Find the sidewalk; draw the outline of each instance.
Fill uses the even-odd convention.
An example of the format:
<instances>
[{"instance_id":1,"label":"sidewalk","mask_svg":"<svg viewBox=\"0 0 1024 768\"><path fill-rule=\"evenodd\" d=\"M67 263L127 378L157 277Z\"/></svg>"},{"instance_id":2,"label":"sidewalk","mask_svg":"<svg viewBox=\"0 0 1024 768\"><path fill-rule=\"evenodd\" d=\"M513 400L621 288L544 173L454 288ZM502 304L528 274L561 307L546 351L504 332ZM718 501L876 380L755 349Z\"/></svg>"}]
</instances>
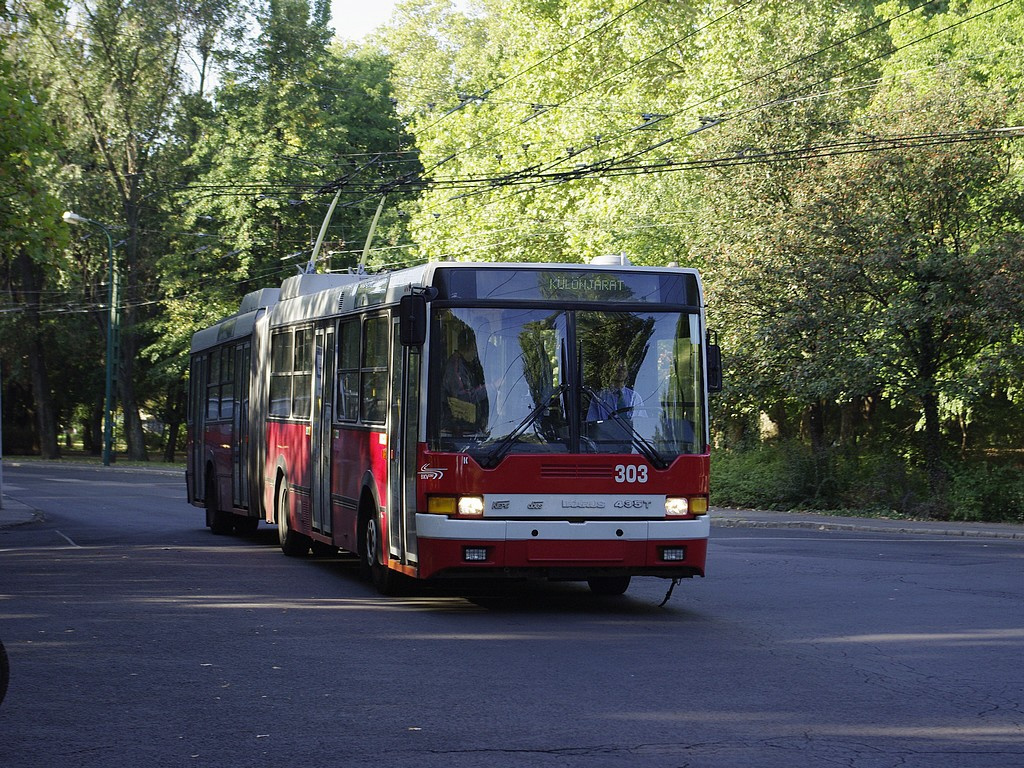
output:
<instances>
[{"instance_id":1,"label":"sidewalk","mask_svg":"<svg viewBox=\"0 0 1024 768\"><path fill-rule=\"evenodd\" d=\"M5 494L2 498L2 508L0 508L0 529L9 528L38 521L43 519L42 513L32 509L26 505L9 497Z\"/></svg>"},{"instance_id":2,"label":"sidewalk","mask_svg":"<svg viewBox=\"0 0 1024 768\"><path fill-rule=\"evenodd\" d=\"M804 512L785 512L712 508L710 512L712 527L757 528L798 528L820 530L856 531L890 533L895 534L914 534L955 536L977 538L996 538L1024 540L1024 524L917 520L895 520L880 518L841 517Z\"/></svg>"}]
</instances>

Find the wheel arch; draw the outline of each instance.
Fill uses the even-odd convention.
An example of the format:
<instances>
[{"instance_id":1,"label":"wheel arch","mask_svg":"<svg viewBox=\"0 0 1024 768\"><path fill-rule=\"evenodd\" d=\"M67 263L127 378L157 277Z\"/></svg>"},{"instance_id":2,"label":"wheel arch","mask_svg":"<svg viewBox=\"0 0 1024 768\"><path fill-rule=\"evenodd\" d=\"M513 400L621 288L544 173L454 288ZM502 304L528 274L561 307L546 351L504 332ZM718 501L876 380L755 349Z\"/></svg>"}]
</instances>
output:
<instances>
[{"instance_id":1,"label":"wheel arch","mask_svg":"<svg viewBox=\"0 0 1024 768\"><path fill-rule=\"evenodd\" d=\"M268 522L279 523L279 518L278 501L280 497L280 491L283 484L288 482L287 463L283 456L279 456L274 465L273 471L274 482L273 480L271 502L268 506L272 511L273 519L267 518Z\"/></svg>"},{"instance_id":2,"label":"wheel arch","mask_svg":"<svg viewBox=\"0 0 1024 768\"><path fill-rule=\"evenodd\" d=\"M382 517L377 485L371 471L366 471L362 479L357 514L357 544L359 553L365 551L365 525L370 516L376 516L378 523L378 530L381 537L382 556L386 549L385 545L387 533L386 522Z\"/></svg>"}]
</instances>

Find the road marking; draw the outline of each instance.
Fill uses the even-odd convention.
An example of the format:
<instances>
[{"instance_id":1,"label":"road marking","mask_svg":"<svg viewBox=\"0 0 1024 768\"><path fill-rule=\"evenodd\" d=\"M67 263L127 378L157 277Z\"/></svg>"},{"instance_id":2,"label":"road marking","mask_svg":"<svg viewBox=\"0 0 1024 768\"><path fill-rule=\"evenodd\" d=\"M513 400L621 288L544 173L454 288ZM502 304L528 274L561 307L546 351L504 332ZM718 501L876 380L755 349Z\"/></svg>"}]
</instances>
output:
<instances>
[{"instance_id":1,"label":"road marking","mask_svg":"<svg viewBox=\"0 0 1024 768\"><path fill-rule=\"evenodd\" d=\"M72 547L77 548L82 548L70 538L58 530L55 530L55 533L69 543Z\"/></svg>"}]
</instances>

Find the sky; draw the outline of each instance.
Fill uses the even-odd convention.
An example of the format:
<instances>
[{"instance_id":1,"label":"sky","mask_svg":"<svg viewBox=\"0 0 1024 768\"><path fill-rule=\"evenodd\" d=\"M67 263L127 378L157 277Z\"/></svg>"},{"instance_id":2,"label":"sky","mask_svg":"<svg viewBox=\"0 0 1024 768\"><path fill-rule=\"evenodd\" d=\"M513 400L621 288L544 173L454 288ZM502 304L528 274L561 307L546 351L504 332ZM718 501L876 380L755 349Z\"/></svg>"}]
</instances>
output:
<instances>
[{"instance_id":1,"label":"sky","mask_svg":"<svg viewBox=\"0 0 1024 768\"><path fill-rule=\"evenodd\" d=\"M359 40L375 29L389 20L395 5L395 0L331 0L332 24L338 36L352 40Z\"/></svg>"}]
</instances>

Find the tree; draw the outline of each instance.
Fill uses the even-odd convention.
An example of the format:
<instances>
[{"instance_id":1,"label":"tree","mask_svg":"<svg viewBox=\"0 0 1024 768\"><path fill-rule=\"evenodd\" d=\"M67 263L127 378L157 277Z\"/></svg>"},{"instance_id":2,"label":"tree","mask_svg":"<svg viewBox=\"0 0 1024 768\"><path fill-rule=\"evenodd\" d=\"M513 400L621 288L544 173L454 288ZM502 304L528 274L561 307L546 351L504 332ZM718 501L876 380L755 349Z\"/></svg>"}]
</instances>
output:
<instances>
[{"instance_id":1,"label":"tree","mask_svg":"<svg viewBox=\"0 0 1024 768\"><path fill-rule=\"evenodd\" d=\"M200 232L179 237L164 269L175 263L180 288L194 280L194 276L216 270L224 279L203 292L214 300L210 313L223 313L245 291L259 288L304 267L334 192L341 189L342 198L328 232L328 251L335 251L331 268L354 267L373 213L388 183L419 168L405 152L408 139L394 111L388 84L389 63L382 55L342 47L324 48L329 33L323 13L305 13L301 2L273 4L252 49L243 53L215 93L216 109L201 123L203 135L188 162L196 171L182 223L184 232ZM398 217L390 210L385 219L393 225Z\"/></svg>"},{"instance_id":2,"label":"tree","mask_svg":"<svg viewBox=\"0 0 1024 768\"><path fill-rule=\"evenodd\" d=\"M122 283L122 332L117 376L129 458L146 459L138 389L143 378L138 355L144 343L142 331L154 278L152 245L145 232L150 210L146 204L156 193L156 167L182 87L182 56L189 28L181 3L162 0L150 0L125 5L115 0L76 3L68 8L41 0L25 0L17 5L27 21L23 54L27 63L49 82L49 103L53 116L66 128L67 140L63 155L64 171L59 185L67 203L95 219L104 220L124 241L118 253Z\"/></svg>"},{"instance_id":3,"label":"tree","mask_svg":"<svg viewBox=\"0 0 1024 768\"><path fill-rule=\"evenodd\" d=\"M888 395L897 402L906 398L917 404L923 437L923 455L933 499L941 512L949 479L943 461L942 402L977 392L977 383L966 380L963 372L977 359L1009 346L1024 314L1024 252L1021 247L1024 224L1024 201L1014 187L1007 150L991 141L958 143L940 147L872 155L845 164L841 189L831 190L833 218L823 235L847 259L860 265L859 273L850 285L863 301L860 312L872 317L872 326L863 338L862 354L873 360ZM933 135L956 127L982 129L1003 124L1005 109L988 102L987 94L933 92L896 124L903 134ZM904 108L913 102L905 91L899 95Z\"/></svg>"},{"instance_id":4,"label":"tree","mask_svg":"<svg viewBox=\"0 0 1024 768\"><path fill-rule=\"evenodd\" d=\"M60 226L60 205L48 191L45 177L53 169L54 159L50 151L54 137L39 103L41 92L39 84L23 78L9 58L3 38L0 42L0 273L11 304L7 306L0 322L0 337L4 350L4 376L27 377L34 404L39 451L44 458L55 458L59 452L57 439L58 419L48 362L55 348L53 327L44 314L45 289L57 286L54 274L61 244L66 240ZM28 371L20 369L23 360Z\"/></svg>"}]
</instances>

